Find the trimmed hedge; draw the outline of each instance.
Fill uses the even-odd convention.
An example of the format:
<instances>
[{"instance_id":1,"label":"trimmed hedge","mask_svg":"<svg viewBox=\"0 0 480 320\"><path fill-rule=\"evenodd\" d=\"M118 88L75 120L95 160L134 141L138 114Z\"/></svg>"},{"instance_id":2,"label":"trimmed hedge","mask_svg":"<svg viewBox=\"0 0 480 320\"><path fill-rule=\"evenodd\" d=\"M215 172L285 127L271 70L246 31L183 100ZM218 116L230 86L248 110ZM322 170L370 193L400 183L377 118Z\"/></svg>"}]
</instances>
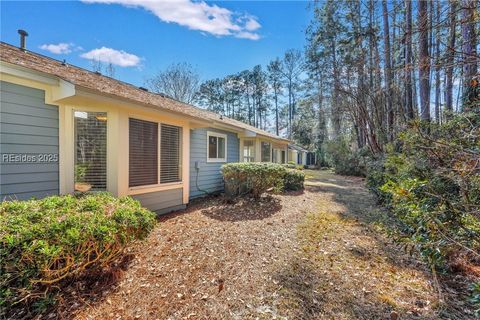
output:
<instances>
[{"instance_id":1,"label":"trimmed hedge","mask_svg":"<svg viewBox=\"0 0 480 320\"><path fill-rule=\"evenodd\" d=\"M226 193L230 196L238 196L248 194L252 194L254 198L259 198L262 194L270 190L276 192L280 192L285 189L288 190L298 190L303 188L304 174L295 170L287 169L284 165L272 163L229 163L222 166L221 170L225 183Z\"/></svg>"},{"instance_id":2,"label":"trimmed hedge","mask_svg":"<svg viewBox=\"0 0 480 320\"><path fill-rule=\"evenodd\" d=\"M304 184L305 176L304 172L297 170L290 169L285 173L284 180L284 189L287 190L295 191L300 190L304 188Z\"/></svg>"},{"instance_id":3,"label":"trimmed hedge","mask_svg":"<svg viewBox=\"0 0 480 320\"><path fill-rule=\"evenodd\" d=\"M135 240L145 238L153 228L155 221L155 214L140 206L139 202L128 197L116 198L106 193L98 193L76 197L72 195L48 197L40 200L18 201L5 201L0 204L0 310L6 310L21 302L27 304L43 299L55 302L53 290L62 280L102 270L113 265L122 254L127 245Z\"/></svg>"}]
</instances>

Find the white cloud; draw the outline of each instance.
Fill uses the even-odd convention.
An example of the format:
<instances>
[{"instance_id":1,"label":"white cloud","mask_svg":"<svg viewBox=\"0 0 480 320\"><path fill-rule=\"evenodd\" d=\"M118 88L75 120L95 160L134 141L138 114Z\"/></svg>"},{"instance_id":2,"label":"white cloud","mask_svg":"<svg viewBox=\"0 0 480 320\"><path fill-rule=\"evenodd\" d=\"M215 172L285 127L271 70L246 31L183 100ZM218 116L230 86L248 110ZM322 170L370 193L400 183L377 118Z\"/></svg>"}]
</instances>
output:
<instances>
[{"instance_id":1,"label":"white cloud","mask_svg":"<svg viewBox=\"0 0 480 320\"><path fill-rule=\"evenodd\" d=\"M44 44L40 46L40 49L48 51L51 53L56 54L66 54L71 53L74 48L72 43L59 43L57 44Z\"/></svg>"},{"instance_id":2,"label":"white cloud","mask_svg":"<svg viewBox=\"0 0 480 320\"><path fill-rule=\"evenodd\" d=\"M175 23L193 30L197 30L217 36L233 36L239 38L244 38L254 40L260 39L259 34L251 32L261 27L256 18L250 15L237 13L215 5L210 5L203 1L181 0L164 0L160 1L144 0L81 0L86 3L120 4L129 7L139 7L151 12L161 20L168 23Z\"/></svg>"},{"instance_id":3,"label":"white cloud","mask_svg":"<svg viewBox=\"0 0 480 320\"><path fill-rule=\"evenodd\" d=\"M245 29L249 31L253 31L259 29L261 26L255 18L251 17L249 17L245 25Z\"/></svg>"},{"instance_id":4,"label":"white cloud","mask_svg":"<svg viewBox=\"0 0 480 320\"><path fill-rule=\"evenodd\" d=\"M259 40L260 38L260 36L256 33L249 32L243 31L236 34L235 33L235 37L240 38L254 40Z\"/></svg>"},{"instance_id":5,"label":"white cloud","mask_svg":"<svg viewBox=\"0 0 480 320\"><path fill-rule=\"evenodd\" d=\"M128 53L122 50L117 50L110 48L105 47L101 47L79 55L83 58L112 64L123 67L128 67L139 66L141 59L137 56L133 54Z\"/></svg>"}]
</instances>

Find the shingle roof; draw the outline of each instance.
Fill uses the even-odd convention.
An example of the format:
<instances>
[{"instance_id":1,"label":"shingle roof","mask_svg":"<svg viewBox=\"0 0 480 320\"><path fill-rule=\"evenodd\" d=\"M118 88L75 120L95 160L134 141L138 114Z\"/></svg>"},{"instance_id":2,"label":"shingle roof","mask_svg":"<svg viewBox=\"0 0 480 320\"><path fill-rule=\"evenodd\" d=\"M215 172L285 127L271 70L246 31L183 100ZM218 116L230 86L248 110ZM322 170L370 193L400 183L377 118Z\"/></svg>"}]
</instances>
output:
<instances>
[{"instance_id":1,"label":"shingle roof","mask_svg":"<svg viewBox=\"0 0 480 320\"><path fill-rule=\"evenodd\" d=\"M0 41L0 60L5 62L24 67L40 72L55 76L78 86L104 94L130 100L134 102L177 113L208 121L213 121L240 129L245 129L266 137L288 141L288 139L282 138L276 135L225 116L221 117L217 114L182 102L173 99L163 95L149 92L127 83L68 64L64 64L57 60L35 53L28 51L25 52L16 47Z\"/></svg>"},{"instance_id":2,"label":"shingle roof","mask_svg":"<svg viewBox=\"0 0 480 320\"><path fill-rule=\"evenodd\" d=\"M305 152L309 152L308 150L300 146L292 144L290 144L289 143L288 148L298 151Z\"/></svg>"}]
</instances>

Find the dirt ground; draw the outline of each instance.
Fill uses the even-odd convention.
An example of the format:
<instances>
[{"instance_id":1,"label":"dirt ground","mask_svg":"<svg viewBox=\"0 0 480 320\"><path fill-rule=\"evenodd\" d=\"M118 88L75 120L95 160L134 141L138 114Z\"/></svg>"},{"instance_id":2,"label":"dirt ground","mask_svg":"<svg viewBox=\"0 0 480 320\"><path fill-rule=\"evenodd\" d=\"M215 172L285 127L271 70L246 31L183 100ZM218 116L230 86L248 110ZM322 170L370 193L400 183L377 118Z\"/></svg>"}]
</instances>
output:
<instances>
[{"instance_id":1,"label":"dirt ground","mask_svg":"<svg viewBox=\"0 0 480 320\"><path fill-rule=\"evenodd\" d=\"M382 227L385 215L365 188L363 179L339 176L327 171L306 171L308 177L305 191L272 196L258 201L245 199L233 204L220 197L196 201L184 211L162 217L149 238L131 249L132 260L116 284L87 300L81 300L74 306L76 319L436 319L466 319L473 318L460 295L453 290L440 289L423 264L404 253L385 236Z\"/></svg>"}]
</instances>

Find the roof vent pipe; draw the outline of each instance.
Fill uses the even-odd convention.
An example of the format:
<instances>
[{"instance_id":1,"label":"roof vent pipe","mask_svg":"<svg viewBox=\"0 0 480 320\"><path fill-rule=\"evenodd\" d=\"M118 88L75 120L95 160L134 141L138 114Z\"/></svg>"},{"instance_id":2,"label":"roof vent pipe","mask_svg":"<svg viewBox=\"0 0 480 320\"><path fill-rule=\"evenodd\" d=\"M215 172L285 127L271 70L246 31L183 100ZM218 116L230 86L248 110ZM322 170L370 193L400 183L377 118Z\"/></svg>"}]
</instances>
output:
<instances>
[{"instance_id":1,"label":"roof vent pipe","mask_svg":"<svg viewBox=\"0 0 480 320\"><path fill-rule=\"evenodd\" d=\"M28 35L28 34L25 30L19 29L18 32L20 35L20 49L25 52L26 52L26 38Z\"/></svg>"}]
</instances>

